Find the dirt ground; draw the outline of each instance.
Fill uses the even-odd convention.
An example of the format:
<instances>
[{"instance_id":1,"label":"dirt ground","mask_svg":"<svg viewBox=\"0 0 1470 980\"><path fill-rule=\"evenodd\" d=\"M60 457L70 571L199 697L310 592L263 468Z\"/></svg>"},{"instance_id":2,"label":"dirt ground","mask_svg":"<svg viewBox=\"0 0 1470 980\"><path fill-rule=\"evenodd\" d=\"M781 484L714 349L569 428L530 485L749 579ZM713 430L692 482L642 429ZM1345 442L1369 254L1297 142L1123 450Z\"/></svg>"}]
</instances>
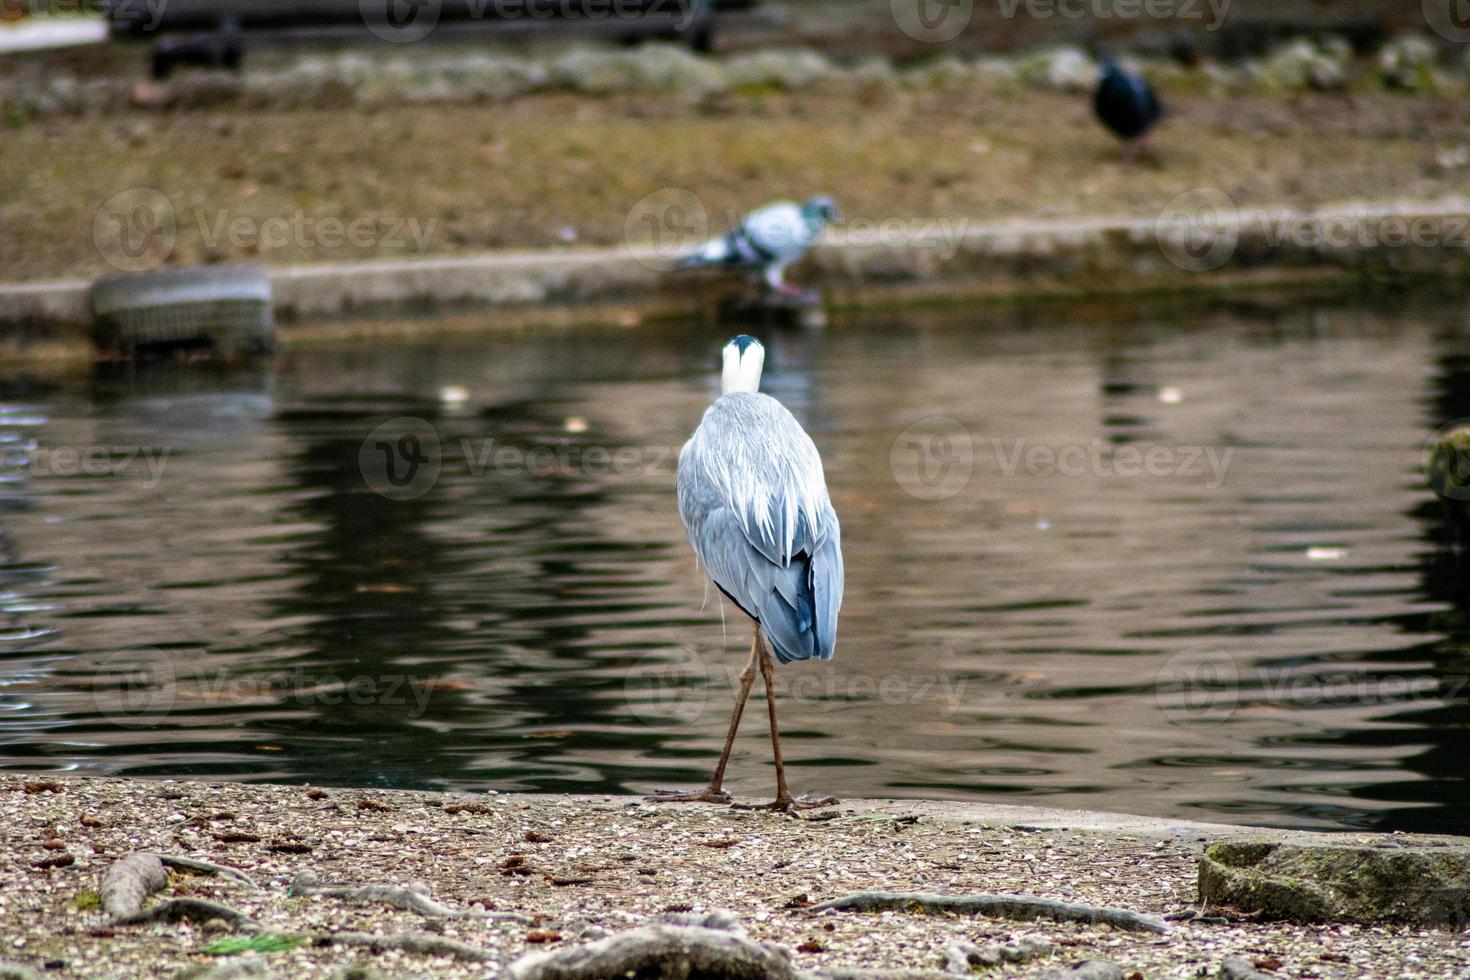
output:
<instances>
[{"instance_id":1,"label":"dirt ground","mask_svg":"<svg viewBox=\"0 0 1470 980\"><path fill-rule=\"evenodd\" d=\"M11 775L0 781L0 814L9 858L0 874L0 958L58 977L175 977L203 969L257 967L231 976L488 976L528 952L566 948L658 920L671 913L729 910L753 939L789 949L798 970L816 972L844 967L898 967L939 972L947 946L959 939L982 945L1031 937L1049 942L1054 952L1024 964L996 967L988 976L1021 977L1088 959L1108 960L1141 978L1215 976L1225 956L1240 955L1274 976L1312 978L1446 978L1470 971L1470 941L1462 934L1379 927L1269 925L1230 915L1176 923L1166 936L1101 926L932 915L809 911L808 905L855 891L1012 892L1119 907L1158 917L1196 908L1196 866L1202 847L1225 827L947 804L851 803L794 817L700 805L650 805L631 798L459 797L423 793ZM116 926L97 907L97 889L108 865L136 849L187 856L240 868L258 887L176 870L161 897L206 897L244 911L262 929L251 942L273 951L230 954L228 942L245 938L221 923ZM304 871L327 883L415 885L450 909L521 913L526 923L432 917L333 897L289 897L288 886ZM473 965L450 957L333 946L331 936L353 931L385 936L412 933L462 942L489 957Z\"/></svg>"},{"instance_id":2,"label":"dirt ground","mask_svg":"<svg viewBox=\"0 0 1470 980\"><path fill-rule=\"evenodd\" d=\"M271 265L481 252L485 250L617 244L644 235L651 207L661 234L686 242L725 230L733 216L773 199L829 193L838 199L847 228L894 218L967 220L1112 214L1153 216L1181 193L1203 187L1223 189L1242 207L1308 206L1370 200L1433 199L1462 192L1470 165L1470 118L1460 97L1381 92L1284 95L1176 92L1167 96L1171 115L1157 135L1157 160L1130 165L1091 118L1087 96L1018 86L926 92L879 86L849 94L730 92L694 102L628 95L601 98L545 92L502 104L254 111L201 109L40 118L3 134L0 150L0 278L10 282L111 273L108 222L127 221L141 195L162 194L178 228L169 263L256 261Z\"/></svg>"}]
</instances>

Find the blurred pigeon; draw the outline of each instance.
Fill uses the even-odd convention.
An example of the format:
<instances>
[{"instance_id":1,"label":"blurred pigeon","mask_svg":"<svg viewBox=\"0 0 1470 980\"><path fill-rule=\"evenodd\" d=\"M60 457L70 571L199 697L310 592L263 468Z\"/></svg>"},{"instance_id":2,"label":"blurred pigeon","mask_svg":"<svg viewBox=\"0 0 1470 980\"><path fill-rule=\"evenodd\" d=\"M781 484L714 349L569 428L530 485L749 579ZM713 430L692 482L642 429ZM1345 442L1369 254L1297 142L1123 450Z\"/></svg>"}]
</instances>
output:
<instances>
[{"instance_id":1,"label":"blurred pigeon","mask_svg":"<svg viewBox=\"0 0 1470 980\"><path fill-rule=\"evenodd\" d=\"M1149 83L1141 77L1124 71L1111 59L1104 59L1101 66L1102 76L1095 94L1094 105L1095 112L1100 121L1117 136L1128 143L1130 156L1140 141L1144 139L1163 114L1163 109Z\"/></svg>"},{"instance_id":2,"label":"blurred pigeon","mask_svg":"<svg viewBox=\"0 0 1470 980\"><path fill-rule=\"evenodd\" d=\"M788 296L800 295L800 291L784 282L785 269L802 258L820 236L825 226L837 218L836 205L830 197L817 196L802 204L783 202L767 205L746 216L737 227L724 236L711 240L677 261L676 268L734 267L758 271L766 286L773 291Z\"/></svg>"}]
</instances>

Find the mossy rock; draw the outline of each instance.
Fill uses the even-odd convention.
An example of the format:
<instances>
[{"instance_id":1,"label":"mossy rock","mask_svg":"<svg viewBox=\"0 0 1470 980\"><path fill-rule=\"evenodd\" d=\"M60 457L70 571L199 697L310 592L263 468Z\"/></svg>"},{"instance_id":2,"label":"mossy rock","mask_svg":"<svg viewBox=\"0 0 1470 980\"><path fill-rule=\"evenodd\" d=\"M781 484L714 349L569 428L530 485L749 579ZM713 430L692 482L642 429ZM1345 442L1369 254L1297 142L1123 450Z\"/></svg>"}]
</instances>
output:
<instances>
[{"instance_id":1,"label":"mossy rock","mask_svg":"<svg viewBox=\"0 0 1470 980\"><path fill-rule=\"evenodd\" d=\"M1426 469L1427 482L1442 502L1449 521L1462 537L1470 536L1470 426L1458 425L1440 431L1429 442Z\"/></svg>"},{"instance_id":2,"label":"mossy rock","mask_svg":"<svg viewBox=\"0 0 1470 980\"><path fill-rule=\"evenodd\" d=\"M1378 846L1319 843L1297 844L1242 839L1219 842L1208 847L1200 863L1199 884L1202 902L1225 905L1273 918L1301 922L1341 921L1364 923L1394 923L1462 929L1470 922L1470 844L1405 845L1390 841Z\"/></svg>"}]
</instances>

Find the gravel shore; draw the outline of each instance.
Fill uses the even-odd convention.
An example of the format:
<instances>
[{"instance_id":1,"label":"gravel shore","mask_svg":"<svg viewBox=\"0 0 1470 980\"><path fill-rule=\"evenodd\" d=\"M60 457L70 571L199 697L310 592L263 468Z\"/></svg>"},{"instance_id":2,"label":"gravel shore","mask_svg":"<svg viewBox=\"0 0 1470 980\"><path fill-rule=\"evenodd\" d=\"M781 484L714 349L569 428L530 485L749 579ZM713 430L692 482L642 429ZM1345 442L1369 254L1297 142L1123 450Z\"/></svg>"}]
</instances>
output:
<instances>
[{"instance_id":1,"label":"gravel shore","mask_svg":"<svg viewBox=\"0 0 1470 980\"><path fill-rule=\"evenodd\" d=\"M1241 956L1269 975L1288 977L1452 977L1470 972L1470 942L1464 934L1396 928L1273 924L1211 910L1161 936L1100 926L887 912L809 912L809 905L863 890L1029 894L1164 916L1198 909L1197 862L1206 843L1241 830L1220 826L1013 807L894 801L849 802L798 818L709 806L650 805L634 798L481 796L11 774L0 780L0 824L10 845L0 900L0 959L56 977L282 976L495 976L523 954L574 946L684 912L731 911L752 940L789 949L796 969L812 972L854 967L941 971L952 943L1017 943L1028 937L1050 944L1051 954L993 968L986 976L1037 976L1082 960L1111 960L1129 977L1216 977L1226 956ZM252 935L216 922L117 925L98 909L97 889L108 866L133 850L193 858L238 868L258 886L176 869L153 903L185 895L238 908L260 928ZM289 894L304 873L324 884L409 886L452 910L520 913L527 922L436 916L335 896ZM485 954L481 961L333 944L346 932L453 939ZM263 949L229 955L232 940ZM1371 843L1374 835L1344 834L1337 839ZM1310 838L1273 830L1271 838Z\"/></svg>"}]
</instances>

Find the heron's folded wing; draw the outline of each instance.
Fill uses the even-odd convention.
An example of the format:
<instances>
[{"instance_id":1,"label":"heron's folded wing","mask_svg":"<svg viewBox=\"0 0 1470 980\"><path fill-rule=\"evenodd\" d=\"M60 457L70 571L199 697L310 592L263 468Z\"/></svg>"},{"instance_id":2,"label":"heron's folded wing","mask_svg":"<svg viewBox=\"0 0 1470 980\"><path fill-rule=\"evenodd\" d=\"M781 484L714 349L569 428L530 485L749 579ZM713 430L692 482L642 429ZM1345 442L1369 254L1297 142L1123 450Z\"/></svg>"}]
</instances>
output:
<instances>
[{"instance_id":1,"label":"heron's folded wing","mask_svg":"<svg viewBox=\"0 0 1470 980\"><path fill-rule=\"evenodd\" d=\"M742 610L760 623L778 659L785 662L810 658L818 653L811 588L811 569L805 554L784 565L772 562L751 544L738 520L727 510L711 512L696 533L696 548L713 580Z\"/></svg>"},{"instance_id":2,"label":"heron's folded wing","mask_svg":"<svg viewBox=\"0 0 1470 980\"><path fill-rule=\"evenodd\" d=\"M810 563L812 602L814 621L814 643L816 656L824 660L830 660L835 652L837 623L843 595L844 569L840 539L840 528L835 514L829 510L826 537L813 556Z\"/></svg>"}]
</instances>

